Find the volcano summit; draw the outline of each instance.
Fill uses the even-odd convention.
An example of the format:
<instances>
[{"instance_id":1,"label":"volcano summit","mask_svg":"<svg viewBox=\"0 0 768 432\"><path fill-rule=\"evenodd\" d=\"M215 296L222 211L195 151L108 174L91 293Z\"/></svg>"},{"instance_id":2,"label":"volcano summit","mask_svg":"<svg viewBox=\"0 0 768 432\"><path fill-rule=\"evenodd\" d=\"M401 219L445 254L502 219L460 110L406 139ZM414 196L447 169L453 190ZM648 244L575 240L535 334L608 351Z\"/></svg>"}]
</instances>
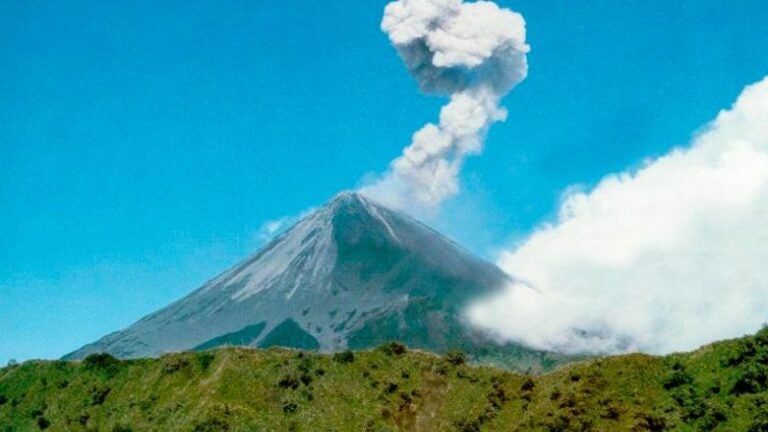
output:
<instances>
[{"instance_id":1,"label":"volcano summit","mask_svg":"<svg viewBox=\"0 0 768 432\"><path fill-rule=\"evenodd\" d=\"M518 367L545 367L556 358L514 345L499 345L464 322L461 313L467 301L497 289L509 282L509 277L494 265L475 257L450 240L405 214L389 209L357 193L343 192L296 224L256 253L178 301L144 318L125 329L111 334L66 356L70 359L82 358L92 353L105 352L124 358L155 356L163 353L230 345L258 347L281 346L324 351L370 348L391 340L399 340L412 347L438 352L459 347L478 359L483 358Z\"/></svg>"}]
</instances>

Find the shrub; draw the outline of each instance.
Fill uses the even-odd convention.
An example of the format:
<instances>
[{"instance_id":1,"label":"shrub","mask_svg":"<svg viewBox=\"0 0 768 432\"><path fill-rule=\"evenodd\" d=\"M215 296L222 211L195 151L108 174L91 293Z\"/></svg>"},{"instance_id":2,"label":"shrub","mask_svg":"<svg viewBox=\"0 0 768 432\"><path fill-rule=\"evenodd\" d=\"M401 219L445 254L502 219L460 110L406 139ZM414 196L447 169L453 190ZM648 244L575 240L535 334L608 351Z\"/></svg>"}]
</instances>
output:
<instances>
[{"instance_id":1,"label":"shrub","mask_svg":"<svg viewBox=\"0 0 768 432\"><path fill-rule=\"evenodd\" d=\"M296 390L299 386L299 380L295 376L291 374L284 375L278 382L277 386L281 388L288 389Z\"/></svg>"},{"instance_id":2,"label":"shrub","mask_svg":"<svg viewBox=\"0 0 768 432\"><path fill-rule=\"evenodd\" d=\"M765 390L768 383L768 374L764 366L753 364L749 364L741 369L738 374L736 380L730 394L736 395L757 393Z\"/></svg>"},{"instance_id":3,"label":"shrub","mask_svg":"<svg viewBox=\"0 0 768 432\"><path fill-rule=\"evenodd\" d=\"M314 400L314 396L312 392L308 389L304 389L301 393L305 398L308 401L312 401Z\"/></svg>"},{"instance_id":4,"label":"shrub","mask_svg":"<svg viewBox=\"0 0 768 432\"><path fill-rule=\"evenodd\" d=\"M87 367L94 369L98 369L113 365L114 364L120 361L110 354L106 353L96 353L88 355L83 361L83 364Z\"/></svg>"},{"instance_id":5,"label":"shrub","mask_svg":"<svg viewBox=\"0 0 768 432\"><path fill-rule=\"evenodd\" d=\"M578 424L572 424L577 420L571 416L564 414L560 414L554 417L547 418L544 423L544 430L551 432L566 432L578 430L588 430L586 429L582 429L578 427Z\"/></svg>"},{"instance_id":6,"label":"shrub","mask_svg":"<svg viewBox=\"0 0 768 432\"><path fill-rule=\"evenodd\" d=\"M298 408L298 405L294 402L288 401L286 401L282 403L282 408L283 412L287 414L296 412Z\"/></svg>"},{"instance_id":7,"label":"shrub","mask_svg":"<svg viewBox=\"0 0 768 432\"><path fill-rule=\"evenodd\" d=\"M493 408L497 410L501 408L504 403L508 401L508 398L503 388L499 385L494 385L492 391L487 395L487 399L489 403Z\"/></svg>"},{"instance_id":8,"label":"shrub","mask_svg":"<svg viewBox=\"0 0 768 432\"><path fill-rule=\"evenodd\" d=\"M610 420L615 420L619 419L621 412L619 408L615 405L611 404L606 407L604 412L601 416L602 418Z\"/></svg>"},{"instance_id":9,"label":"shrub","mask_svg":"<svg viewBox=\"0 0 768 432\"><path fill-rule=\"evenodd\" d=\"M535 387L535 383L531 377L527 377L523 383L521 385L521 391L530 391Z\"/></svg>"},{"instance_id":10,"label":"shrub","mask_svg":"<svg viewBox=\"0 0 768 432\"><path fill-rule=\"evenodd\" d=\"M298 366L298 370L303 373L308 374L313 366L312 362L310 358L304 357L302 356Z\"/></svg>"},{"instance_id":11,"label":"shrub","mask_svg":"<svg viewBox=\"0 0 768 432\"><path fill-rule=\"evenodd\" d=\"M457 349L452 349L445 354L445 359L450 363L457 366L462 365L466 363L466 358L465 354L461 351Z\"/></svg>"},{"instance_id":12,"label":"shrub","mask_svg":"<svg viewBox=\"0 0 768 432\"><path fill-rule=\"evenodd\" d=\"M473 419L471 420L459 420L456 424L457 429L462 432L481 432L481 422L477 419Z\"/></svg>"},{"instance_id":13,"label":"shrub","mask_svg":"<svg viewBox=\"0 0 768 432\"><path fill-rule=\"evenodd\" d=\"M350 363L354 362L355 357L353 352L349 350L344 350L346 351L339 352L334 354L333 359L335 361L341 363Z\"/></svg>"},{"instance_id":14,"label":"shrub","mask_svg":"<svg viewBox=\"0 0 768 432\"><path fill-rule=\"evenodd\" d=\"M391 394L397 391L399 386L397 385L399 384L391 382L389 383L388 383L385 389L386 392L390 394Z\"/></svg>"},{"instance_id":15,"label":"shrub","mask_svg":"<svg viewBox=\"0 0 768 432\"><path fill-rule=\"evenodd\" d=\"M306 386L310 385L313 379L312 379L311 375L304 373L299 378L302 383Z\"/></svg>"},{"instance_id":16,"label":"shrub","mask_svg":"<svg viewBox=\"0 0 768 432\"><path fill-rule=\"evenodd\" d=\"M90 403L92 406L101 405L104 403L108 395L112 390L108 387L95 387L95 386L91 388L90 399Z\"/></svg>"},{"instance_id":17,"label":"shrub","mask_svg":"<svg viewBox=\"0 0 768 432\"><path fill-rule=\"evenodd\" d=\"M186 358L180 357L176 357L168 359L164 362L163 369L164 374L171 374L179 371L189 366L189 362Z\"/></svg>"},{"instance_id":18,"label":"shrub","mask_svg":"<svg viewBox=\"0 0 768 432\"><path fill-rule=\"evenodd\" d=\"M399 342L395 341L390 342L385 344L380 347L380 350L389 356L400 356L406 353L407 349L405 345Z\"/></svg>"},{"instance_id":19,"label":"shrub","mask_svg":"<svg viewBox=\"0 0 768 432\"><path fill-rule=\"evenodd\" d=\"M646 414L648 413L639 415L639 421L635 426L634 430L638 430L655 432L659 432L663 431L668 430L667 420L662 417L654 414Z\"/></svg>"},{"instance_id":20,"label":"shrub","mask_svg":"<svg viewBox=\"0 0 768 432\"><path fill-rule=\"evenodd\" d=\"M761 330L757 332L754 338L757 344L763 347L768 347L768 324L764 324L761 329Z\"/></svg>"},{"instance_id":21,"label":"shrub","mask_svg":"<svg viewBox=\"0 0 768 432\"><path fill-rule=\"evenodd\" d=\"M755 357L757 353L757 347L750 339L745 341L741 342L735 347L733 352L721 362L721 366L728 367L732 367L737 366Z\"/></svg>"},{"instance_id":22,"label":"shrub","mask_svg":"<svg viewBox=\"0 0 768 432\"><path fill-rule=\"evenodd\" d=\"M754 418L749 426L748 432L768 432L768 414L762 412Z\"/></svg>"},{"instance_id":23,"label":"shrub","mask_svg":"<svg viewBox=\"0 0 768 432\"><path fill-rule=\"evenodd\" d=\"M193 432L221 432L228 431L230 428L229 424L224 420L217 417L213 417L205 420L198 424L194 427Z\"/></svg>"},{"instance_id":24,"label":"shrub","mask_svg":"<svg viewBox=\"0 0 768 432\"><path fill-rule=\"evenodd\" d=\"M681 368L673 370L673 371L670 375L665 378L663 382L663 386L665 390L670 390L682 386L691 384L693 382L693 378Z\"/></svg>"},{"instance_id":25,"label":"shrub","mask_svg":"<svg viewBox=\"0 0 768 432\"><path fill-rule=\"evenodd\" d=\"M723 407L718 405L710 405L707 407L706 414L700 419L700 430L704 430L708 431L715 430L718 424L723 422L727 420L727 416L726 414L727 410Z\"/></svg>"},{"instance_id":26,"label":"shrub","mask_svg":"<svg viewBox=\"0 0 768 432\"><path fill-rule=\"evenodd\" d=\"M51 424L49 420L42 416L38 416L36 420L37 425L40 430L44 430L48 428Z\"/></svg>"},{"instance_id":27,"label":"shrub","mask_svg":"<svg viewBox=\"0 0 768 432\"><path fill-rule=\"evenodd\" d=\"M196 360L199 367L204 371L208 369L215 359L215 354L208 352L201 352L197 354Z\"/></svg>"},{"instance_id":28,"label":"shrub","mask_svg":"<svg viewBox=\"0 0 768 432\"><path fill-rule=\"evenodd\" d=\"M705 416L707 407L703 400L697 395L695 391L691 390L692 391L682 392L682 395L678 394L673 396L683 409L682 417L685 422L693 422L700 418Z\"/></svg>"},{"instance_id":29,"label":"shrub","mask_svg":"<svg viewBox=\"0 0 768 432\"><path fill-rule=\"evenodd\" d=\"M412 398L409 394L404 392L400 392L399 394L399 398L400 400L398 404L398 409L399 411L403 411L410 408L412 404Z\"/></svg>"},{"instance_id":30,"label":"shrub","mask_svg":"<svg viewBox=\"0 0 768 432\"><path fill-rule=\"evenodd\" d=\"M85 368L91 371L103 373L110 377L114 376L119 370L120 361L113 356L107 353L96 353L88 356L82 361Z\"/></svg>"},{"instance_id":31,"label":"shrub","mask_svg":"<svg viewBox=\"0 0 768 432\"><path fill-rule=\"evenodd\" d=\"M449 368L447 364L443 363L439 363L433 366L433 368L434 373L435 373L442 376L446 376L448 372Z\"/></svg>"}]
</instances>

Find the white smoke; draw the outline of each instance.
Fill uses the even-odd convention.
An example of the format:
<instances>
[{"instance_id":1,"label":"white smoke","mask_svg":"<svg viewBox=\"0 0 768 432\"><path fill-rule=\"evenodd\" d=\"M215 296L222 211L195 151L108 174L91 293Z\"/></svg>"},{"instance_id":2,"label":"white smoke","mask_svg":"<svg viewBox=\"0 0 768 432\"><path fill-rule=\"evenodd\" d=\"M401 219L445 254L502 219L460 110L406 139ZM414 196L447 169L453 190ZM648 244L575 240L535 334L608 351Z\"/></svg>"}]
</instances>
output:
<instances>
[{"instance_id":1,"label":"white smoke","mask_svg":"<svg viewBox=\"0 0 768 432\"><path fill-rule=\"evenodd\" d=\"M526 53L530 50L525 41L525 21L521 15L486 1L464 3L460 0L398 0L387 5L381 25L423 91L450 96L450 101L441 110L438 124L429 123L414 134L412 142L391 165L389 170L372 184L360 190L391 206L399 208L434 207L459 191L458 175L466 155L481 153L486 132L492 123L506 119L506 112L499 104L501 98L527 76Z\"/></svg>"},{"instance_id":2,"label":"white smoke","mask_svg":"<svg viewBox=\"0 0 768 432\"><path fill-rule=\"evenodd\" d=\"M498 296L475 304L467 313L476 324L491 329L504 339L519 341L538 348L574 352L617 352L637 350L658 353L692 349L708 342L754 332L768 320L768 76L762 82L746 87L730 111L723 111L686 149L677 149L635 171L605 177L590 193L573 193L564 200L556 225L542 227L517 249L501 255L500 266L520 281Z\"/></svg>"}]
</instances>

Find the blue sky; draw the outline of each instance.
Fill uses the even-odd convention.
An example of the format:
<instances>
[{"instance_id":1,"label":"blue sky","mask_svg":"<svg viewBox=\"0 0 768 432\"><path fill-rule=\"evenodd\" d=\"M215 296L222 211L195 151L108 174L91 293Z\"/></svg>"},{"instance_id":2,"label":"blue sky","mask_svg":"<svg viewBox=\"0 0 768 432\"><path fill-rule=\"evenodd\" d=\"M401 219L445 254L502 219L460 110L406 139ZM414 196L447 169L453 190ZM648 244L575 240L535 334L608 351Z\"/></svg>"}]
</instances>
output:
<instances>
[{"instance_id":1,"label":"blue sky","mask_svg":"<svg viewBox=\"0 0 768 432\"><path fill-rule=\"evenodd\" d=\"M444 99L421 95L379 26L385 1L241 2L138 1L112 5L105 2L4 0L0 5L0 360L56 357L130 323L191 290L257 247L261 223L320 204L339 190L354 188L366 174L383 171L421 125L434 120ZM485 256L551 218L565 189L574 184L592 185L608 172L620 171L689 141L692 134L734 100L744 86L767 75L768 10L763 1L583 2L499 1L524 15L528 24L529 77L504 100L510 119L492 128L483 155L469 160L463 173L464 205L448 204L441 226L464 245Z\"/></svg>"}]
</instances>

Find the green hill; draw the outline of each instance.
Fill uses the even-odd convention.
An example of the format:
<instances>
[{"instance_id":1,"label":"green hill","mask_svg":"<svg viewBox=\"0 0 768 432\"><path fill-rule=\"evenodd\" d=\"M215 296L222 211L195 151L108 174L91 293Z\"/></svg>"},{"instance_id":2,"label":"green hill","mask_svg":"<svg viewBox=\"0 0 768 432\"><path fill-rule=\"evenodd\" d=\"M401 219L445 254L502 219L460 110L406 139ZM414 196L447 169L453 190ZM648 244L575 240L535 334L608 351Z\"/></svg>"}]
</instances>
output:
<instances>
[{"instance_id":1,"label":"green hill","mask_svg":"<svg viewBox=\"0 0 768 432\"><path fill-rule=\"evenodd\" d=\"M464 356L455 353L440 357L425 353L404 350L400 344L390 344L371 351L325 355L273 348L268 350L234 349L168 355L161 358L120 361L106 355L92 355L82 362L33 361L0 369L0 432L38 430L63 431L303 431L485 430L526 431L768 431L768 329L754 336L713 344L690 353L659 357L636 354L603 358L566 366L545 375L529 376L492 368L463 365Z\"/></svg>"}]
</instances>

